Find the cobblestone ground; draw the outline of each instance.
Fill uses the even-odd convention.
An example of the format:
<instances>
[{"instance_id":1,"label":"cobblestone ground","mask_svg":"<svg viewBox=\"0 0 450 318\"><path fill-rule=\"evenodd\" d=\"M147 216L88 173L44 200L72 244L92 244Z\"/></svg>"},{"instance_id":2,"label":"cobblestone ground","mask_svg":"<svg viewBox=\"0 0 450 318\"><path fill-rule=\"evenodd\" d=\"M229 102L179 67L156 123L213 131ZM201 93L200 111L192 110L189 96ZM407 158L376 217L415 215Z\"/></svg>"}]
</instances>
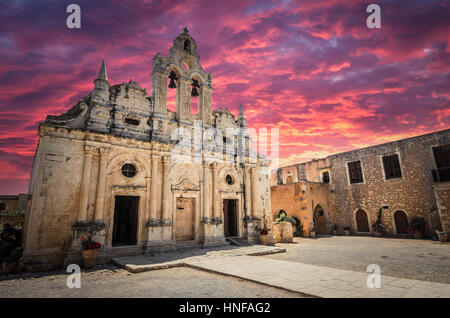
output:
<instances>
[{"instance_id":1,"label":"cobblestone ground","mask_svg":"<svg viewBox=\"0 0 450 318\"><path fill-rule=\"evenodd\" d=\"M382 275L444 283L450 284L450 244L436 244L426 240L383 238L352 236L324 236L313 239L307 238L294 238L294 243L280 243L276 245L287 249L285 253L260 256L275 259L356 271L365 272L369 264L376 264L380 266Z\"/></svg>"},{"instance_id":2,"label":"cobblestone ground","mask_svg":"<svg viewBox=\"0 0 450 318\"><path fill-rule=\"evenodd\" d=\"M98 266L93 270L81 273L81 289L69 289L66 285L67 275L63 270L50 272L4 275L0 275L0 298L9 297L138 297L207 298L221 297L232 298L247 297L251 298L266 297L302 297L300 294L262 285L231 277L196 270L190 268L182 267L132 274L113 265Z\"/></svg>"}]
</instances>

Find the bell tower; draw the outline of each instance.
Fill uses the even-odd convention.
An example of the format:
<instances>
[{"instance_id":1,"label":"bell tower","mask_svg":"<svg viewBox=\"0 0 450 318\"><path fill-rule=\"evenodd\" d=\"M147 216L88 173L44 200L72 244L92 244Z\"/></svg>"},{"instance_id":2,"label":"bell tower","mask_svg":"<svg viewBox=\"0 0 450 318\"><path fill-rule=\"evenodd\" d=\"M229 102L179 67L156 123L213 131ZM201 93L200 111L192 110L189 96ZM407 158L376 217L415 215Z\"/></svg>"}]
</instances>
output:
<instances>
[{"instance_id":1,"label":"bell tower","mask_svg":"<svg viewBox=\"0 0 450 318\"><path fill-rule=\"evenodd\" d=\"M195 41L191 36L185 27L183 31L174 41L172 46L169 50L169 56L165 58L159 53L155 56L153 61L152 84L152 98L154 102L154 112L167 117L167 89L176 89L175 119L184 122L191 122L195 119L202 120L205 125L211 125L212 121L212 76L204 71L200 63L200 57L197 50L197 45ZM198 115L194 118L191 113L191 98L198 98Z\"/></svg>"}]
</instances>

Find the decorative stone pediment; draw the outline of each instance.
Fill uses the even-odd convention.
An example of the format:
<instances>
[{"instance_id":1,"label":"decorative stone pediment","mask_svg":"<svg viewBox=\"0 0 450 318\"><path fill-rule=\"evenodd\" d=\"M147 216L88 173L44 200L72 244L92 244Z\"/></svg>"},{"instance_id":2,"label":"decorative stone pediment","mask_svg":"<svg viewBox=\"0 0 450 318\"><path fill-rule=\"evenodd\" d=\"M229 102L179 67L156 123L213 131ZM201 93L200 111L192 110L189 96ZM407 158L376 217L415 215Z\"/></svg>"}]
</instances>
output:
<instances>
[{"instance_id":1,"label":"decorative stone pediment","mask_svg":"<svg viewBox=\"0 0 450 318\"><path fill-rule=\"evenodd\" d=\"M184 176L185 177L180 178L177 184L173 185L172 186L172 190L180 190L187 191L185 190L195 191L199 191L200 189L200 187Z\"/></svg>"}]
</instances>

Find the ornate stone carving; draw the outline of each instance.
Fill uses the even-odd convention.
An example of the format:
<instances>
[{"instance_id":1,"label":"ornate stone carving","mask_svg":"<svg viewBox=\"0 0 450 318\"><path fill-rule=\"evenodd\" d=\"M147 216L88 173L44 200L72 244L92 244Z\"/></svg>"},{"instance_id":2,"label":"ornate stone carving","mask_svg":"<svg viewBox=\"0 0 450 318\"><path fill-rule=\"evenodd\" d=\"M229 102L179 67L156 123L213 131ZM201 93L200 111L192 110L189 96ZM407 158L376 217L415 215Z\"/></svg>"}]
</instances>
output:
<instances>
[{"instance_id":1,"label":"ornate stone carving","mask_svg":"<svg viewBox=\"0 0 450 318\"><path fill-rule=\"evenodd\" d=\"M184 190L184 191L188 190L195 191L199 191L200 189L201 188L186 177L184 176L180 178L177 184L173 185L172 186L172 190Z\"/></svg>"}]
</instances>

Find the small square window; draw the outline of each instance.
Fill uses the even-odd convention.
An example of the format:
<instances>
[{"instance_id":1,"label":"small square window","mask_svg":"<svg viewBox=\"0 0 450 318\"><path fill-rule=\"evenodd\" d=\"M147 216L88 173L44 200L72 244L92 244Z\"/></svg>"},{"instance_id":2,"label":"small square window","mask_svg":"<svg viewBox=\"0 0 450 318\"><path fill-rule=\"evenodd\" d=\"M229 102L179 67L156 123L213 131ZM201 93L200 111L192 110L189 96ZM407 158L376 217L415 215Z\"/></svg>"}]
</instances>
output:
<instances>
[{"instance_id":1,"label":"small square window","mask_svg":"<svg viewBox=\"0 0 450 318\"><path fill-rule=\"evenodd\" d=\"M397 153L393 155L385 156L381 159L383 159L383 163L385 175L385 178L388 179L400 178L402 177L399 160Z\"/></svg>"},{"instance_id":2,"label":"small square window","mask_svg":"<svg viewBox=\"0 0 450 318\"><path fill-rule=\"evenodd\" d=\"M362 183L363 181L363 176L362 172L361 163L360 161L354 161L356 162L352 162L348 163L348 165L350 181L351 184L358 183Z\"/></svg>"}]
</instances>

